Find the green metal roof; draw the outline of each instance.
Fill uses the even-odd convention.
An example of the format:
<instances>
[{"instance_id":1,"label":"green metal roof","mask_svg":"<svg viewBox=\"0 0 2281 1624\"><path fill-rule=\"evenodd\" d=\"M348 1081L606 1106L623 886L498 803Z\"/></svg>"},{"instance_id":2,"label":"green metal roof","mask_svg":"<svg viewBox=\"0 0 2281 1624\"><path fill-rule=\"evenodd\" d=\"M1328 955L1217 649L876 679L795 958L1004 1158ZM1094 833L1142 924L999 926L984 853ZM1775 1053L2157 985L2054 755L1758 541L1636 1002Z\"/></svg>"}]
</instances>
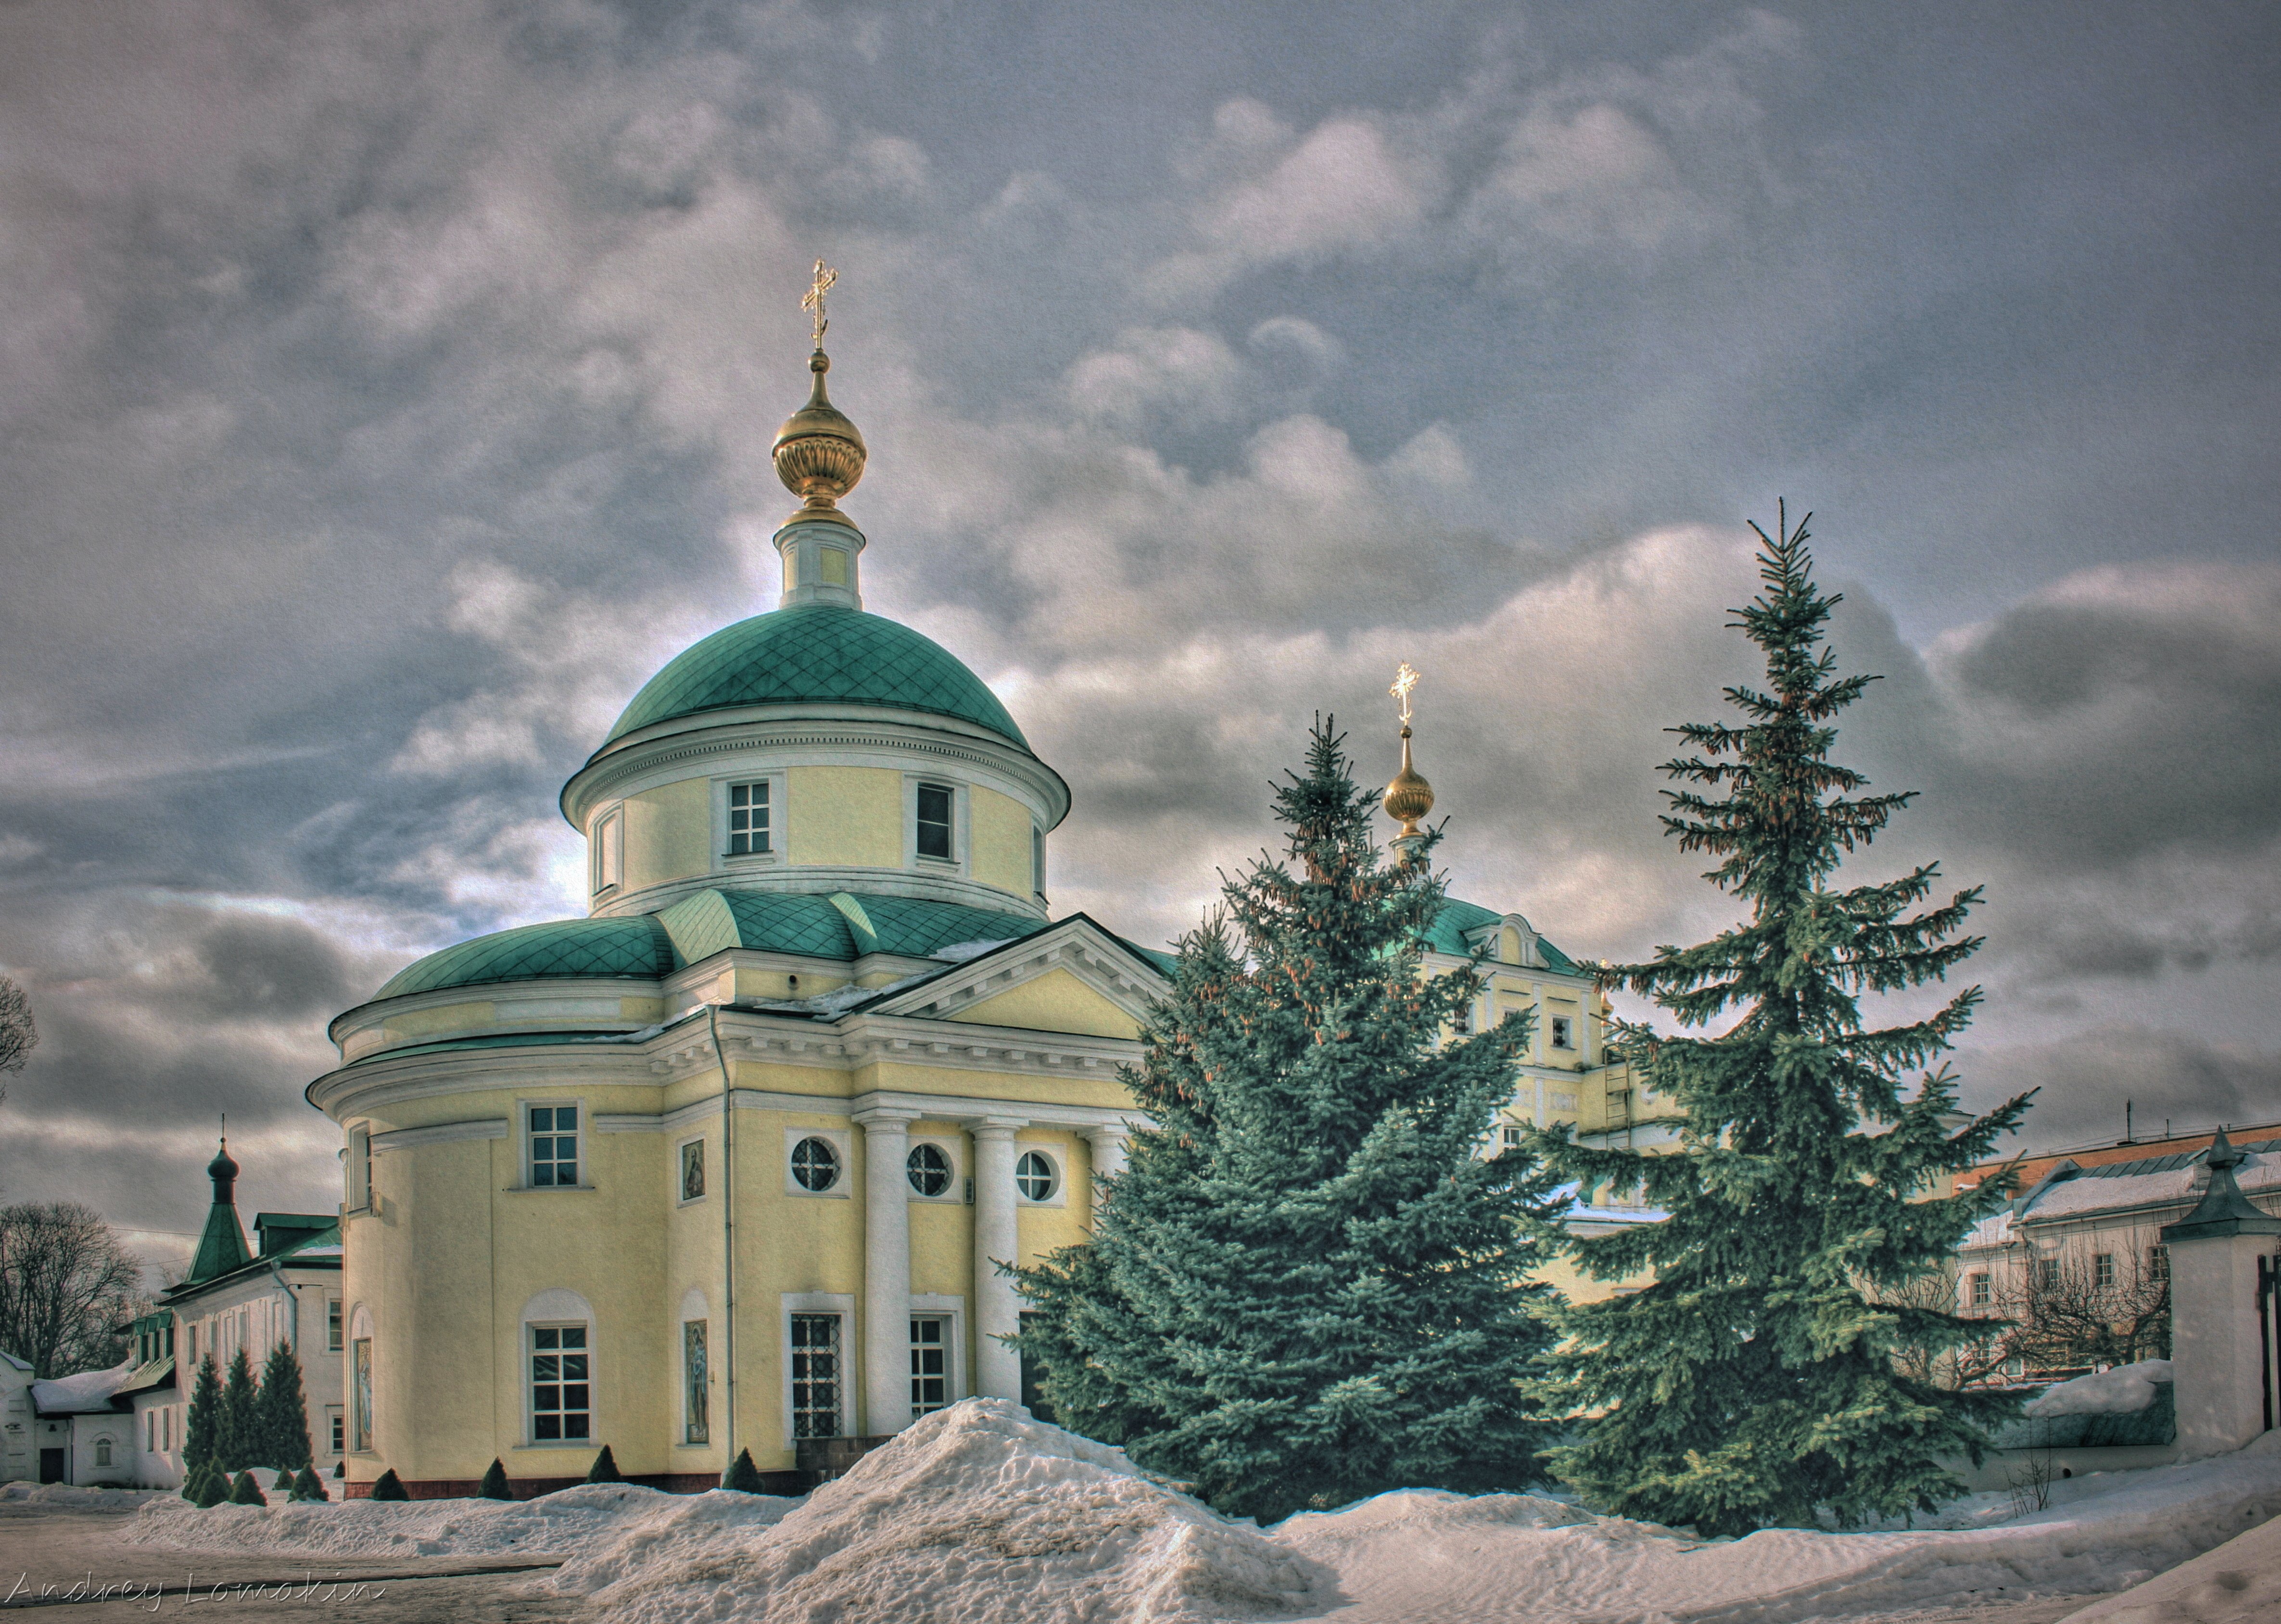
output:
<instances>
[{"instance_id":1,"label":"green metal roof","mask_svg":"<svg viewBox=\"0 0 2281 1624\"><path fill-rule=\"evenodd\" d=\"M793 702L831 702L915 710L965 720L1028 747L1025 738L996 696L956 658L919 632L880 616L838 606L804 604L754 617L715 631L673 659L639 691L607 735L610 741L654 723L715 709Z\"/></svg>"},{"instance_id":2,"label":"green metal roof","mask_svg":"<svg viewBox=\"0 0 2281 1624\"><path fill-rule=\"evenodd\" d=\"M199 1283L238 1267L251 1259L234 1206L217 1203L211 1207L184 1284Z\"/></svg>"},{"instance_id":3,"label":"green metal roof","mask_svg":"<svg viewBox=\"0 0 2281 1624\"><path fill-rule=\"evenodd\" d=\"M1504 913L1453 898L1447 898L1427 934L1427 946L1434 951L1462 957L1469 955L1472 949L1465 939L1467 933L1504 919ZM1575 976L1584 973L1568 956L1541 934L1536 940L1547 968L1559 974Z\"/></svg>"},{"instance_id":4,"label":"green metal roof","mask_svg":"<svg viewBox=\"0 0 2281 1624\"><path fill-rule=\"evenodd\" d=\"M461 943L415 961L385 984L375 997L383 999L445 988L524 979L564 978L660 978L676 968L671 941L654 916L558 921L514 928Z\"/></svg>"},{"instance_id":5,"label":"green metal roof","mask_svg":"<svg viewBox=\"0 0 2281 1624\"><path fill-rule=\"evenodd\" d=\"M731 947L847 962L873 952L923 958L948 945L1025 937L1047 924L1032 916L985 910L916 898L837 893L829 896L707 890L685 898L659 915L569 920L518 927L441 950L415 962L385 983L375 999L513 980L609 978L657 978Z\"/></svg>"}]
</instances>

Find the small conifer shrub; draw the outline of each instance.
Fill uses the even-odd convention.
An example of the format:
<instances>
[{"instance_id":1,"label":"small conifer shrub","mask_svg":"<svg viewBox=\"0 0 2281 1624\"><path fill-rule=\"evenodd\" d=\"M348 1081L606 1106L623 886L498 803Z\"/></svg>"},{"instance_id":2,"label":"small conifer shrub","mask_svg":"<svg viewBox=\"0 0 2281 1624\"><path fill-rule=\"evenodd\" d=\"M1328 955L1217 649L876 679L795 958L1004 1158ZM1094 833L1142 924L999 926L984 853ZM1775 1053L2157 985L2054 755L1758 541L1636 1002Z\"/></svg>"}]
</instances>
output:
<instances>
[{"instance_id":1,"label":"small conifer shrub","mask_svg":"<svg viewBox=\"0 0 2281 1624\"><path fill-rule=\"evenodd\" d=\"M762 1478L747 1450L742 1450L724 1479L723 1487L734 1491L750 1494L765 1493Z\"/></svg>"},{"instance_id":2,"label":"small conifer shrub","mask_svg":"<svg viewBox=\"0 0 2281 1624\"><path fill-rule=\"evenodd\" d=\"M622 1483L625 1480L615 1464L610 1446L605 1444L599 1452L585 1480L588 1484Z\"/></svg>"},{"instance_id":3,"label":"small conifer shrub","mask_svg":"<svg viewBox=\"0 0 2281 1624\"><path fill-rule=\"evenodd\" d=\"M494 1500L512 1500L514 1496L501 1460L495 1458L484 1473L478 1492L479 1497Z\"/></svg>"},{"instance_id":4,"label":"small conifer shrub","mask_svg":"<svg viewBox=\"0 0 2281 1624\"><path fill-rule=\"evenodd\" d=\"M238 1474L228 1497L229 1503L234 1504L267 1506L267 1501L254 1475L251 1468L248 1468Z\"/></svg>"},{"instance_id":5,"label":"small conifer shrub","mask_svg":"<svg viewBox=\"0 0 2281 1624\"><path fill-rule=\"evenodd\" d=\"M407 1501L410 1497L397 1473L390 1467L375 1483L369 1497L375 1501Z\"/></svg>"},{"instance_id":6,"label":"small conifer shrub","mask_svg":"<svg viewBox=\"0 0 2281 1624\"><path fill-rule=\"evenodd\" d=\"M304 1465L293 1479L290 1499L299 1502L326 1502L329 1497L321 1481L312 1465Z\"/></svg>"}]
</instances>

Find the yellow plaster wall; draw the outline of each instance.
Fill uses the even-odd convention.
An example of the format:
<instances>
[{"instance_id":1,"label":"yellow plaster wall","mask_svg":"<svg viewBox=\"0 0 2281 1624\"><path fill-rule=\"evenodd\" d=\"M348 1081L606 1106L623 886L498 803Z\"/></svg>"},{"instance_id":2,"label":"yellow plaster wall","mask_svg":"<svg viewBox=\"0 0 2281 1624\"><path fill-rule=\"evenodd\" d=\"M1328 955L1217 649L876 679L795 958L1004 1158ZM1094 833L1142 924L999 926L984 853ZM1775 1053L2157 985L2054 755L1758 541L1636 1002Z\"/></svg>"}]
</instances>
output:
<instances>
[{"instance_id":1,"label":"yellow plaster wall","mask_svg":"<svg viewBox=\"0 0 2281 1624\"><path fill-rule=\"evenodd\" d=\"M1032 870L1032 815L1021 803L978 785L970 791L970 876L974 880L1026 899L1033 894Z\"/></svg>"},{"instance_id":2,"label":"yellow plaster wall","mask_svg":"<svg viewBox=\"0 0 2281 1624\"><path fill-rule=\"evenodd\" d=\"M1049 1129L1025 1129L1016 1135L1016 1157L1033 1148L1049 1152L1063 1173L1063 1204L1017 1206L1017 1239L1023 1263L1034 1263L1054 1250L1086 1239L1091 1210L1091 1165L1087 1144L1076 1133Z\"/></svg>"},{"instance_id":3,"label":"yellow plaster wall","mask_svg":"<svg viewBox=\"0 0 2281 1624\"><path fill-rule=\"evenodd\" d=\"M625 889L631 890L708 873L711 867L711 785L702 778L668 785L629 797L624 803L624 854Z\"/></svg>"},{"instance_id":4,"label":"yellow plaster wall","mask_svg":"<svg viewBox=\"0 0 2281 1624\"><path fill-rule=\"evenodd\" d=\"M970 1006L949 1017L957 1022L1126 1039L1139 1036L1139 1025L1128 1013L1067 970L1057 968Z\"/></svg>"},{"instance_id":5,"label":"yellow plaster wall","mask_svg":"<svg viewBox=\"0 0 2281 1624\"><path fill-rule=\"evenodd\" d=\"M795 767L787 771L787 860L793 863L901 868L903 861L904 831L901 774L884 768Z\"/></svg>"}]
</instances>

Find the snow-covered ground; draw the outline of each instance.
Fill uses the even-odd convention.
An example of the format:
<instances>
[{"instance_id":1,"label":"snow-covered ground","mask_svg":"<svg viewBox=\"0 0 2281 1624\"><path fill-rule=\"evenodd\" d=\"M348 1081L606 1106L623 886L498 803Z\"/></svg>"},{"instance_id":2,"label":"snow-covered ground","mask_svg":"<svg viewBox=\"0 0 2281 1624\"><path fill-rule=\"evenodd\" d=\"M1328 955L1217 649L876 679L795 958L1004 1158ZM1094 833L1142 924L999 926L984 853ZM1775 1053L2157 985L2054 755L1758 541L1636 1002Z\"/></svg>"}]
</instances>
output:
<instances>
[{"instance_id":1,"label":"snow-covered ground","mask_svg":"<svg viewBox=\"0 0 2281 1624\"><path fill-rule=\"evenodd\" d=\"M133 1542L315 1556L557 1554L569 1558L547 1583L591 1598L613 1624L931 1619L1048 1624L1183 1624L1278 1618L1372 1624L1415 1620L1779 1624L2118 1590L2194 1557L2281 1511L2281 1434L2231 1457L2158 1470L2085 1476L2054 1484L2051 1508L2015 1518L2006 1496L1978 1496L1947 1510L1941 1527L1849 1533L1776 1530L1710 1543L1525 1493L1466 1497L1429 1489L1400 1491L1266 1528L1224 1518L1134 1468L1120 1452L1039 1422L1007 1401L977 1399L925 1418L839 1480L798 1501L720 1493L677 1497L633 1487L583 1487L522 1504L452 1501L196 1510L175 1499L147 1506L127 1534Z\"/></svg>"}]
</instances>

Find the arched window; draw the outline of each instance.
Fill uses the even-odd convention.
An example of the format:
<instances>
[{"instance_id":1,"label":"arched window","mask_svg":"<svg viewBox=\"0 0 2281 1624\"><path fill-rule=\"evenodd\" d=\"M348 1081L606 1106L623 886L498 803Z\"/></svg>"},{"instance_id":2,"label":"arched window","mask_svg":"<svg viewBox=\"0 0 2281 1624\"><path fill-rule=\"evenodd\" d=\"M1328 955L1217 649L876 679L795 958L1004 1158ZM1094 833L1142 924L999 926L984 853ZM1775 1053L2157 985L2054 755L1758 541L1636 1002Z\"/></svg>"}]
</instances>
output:
<instances>
[{"instance_id":1,"label":"arched window","mask_svg":"<svg viewBox=\"0 0 2281 1624\"><path fill-rule=\"evenodd\" d=\"M568 1289L555 1288L537 1293L523 1309L525 1395L530 1442L534 1444L584 1444L594 1437L595 1400L593 1310L584 1297Z\"/></svg>"},{"instance_id":2,"label":"arched window","mask_svg":"<svg viewBox=\"0 0 2281 1624\"><path fill-rule=\"evenodd\" d=\"M108 1435L97 1438L95 1444L95 1465L100 1467L106 1467L112 1465L112 1441Z\"/></svg>"}]
</instances>

